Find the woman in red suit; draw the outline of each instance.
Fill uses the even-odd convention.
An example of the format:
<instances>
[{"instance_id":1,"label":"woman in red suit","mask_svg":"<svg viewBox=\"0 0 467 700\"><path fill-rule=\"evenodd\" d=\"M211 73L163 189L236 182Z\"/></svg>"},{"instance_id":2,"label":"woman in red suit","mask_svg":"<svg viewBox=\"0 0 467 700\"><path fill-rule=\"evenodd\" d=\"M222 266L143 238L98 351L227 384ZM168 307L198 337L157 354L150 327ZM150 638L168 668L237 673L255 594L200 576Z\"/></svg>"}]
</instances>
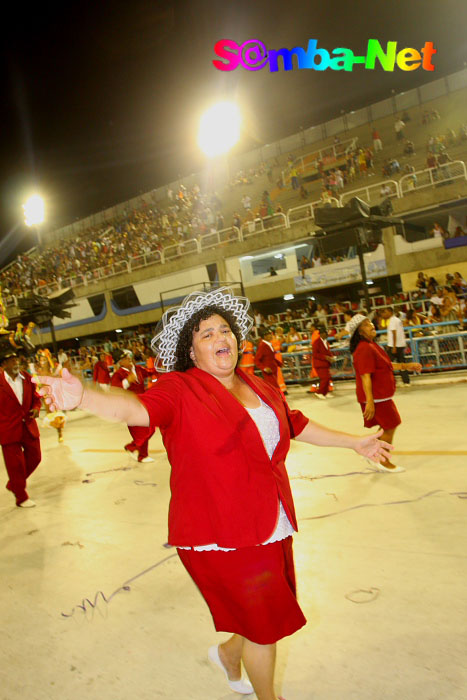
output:
<instances>
[{"instance_id":1,"label":"woman in red suit","mask_svg":"<svg viewBox=\"0 0 467 700\"><path fill-rule=\"evenodd\" d=\"M0 374L0 443L2 448L5 465L9 479L6 488L14 494L16 499L16 505L22 507L33 507L37 505L29 498L26 488L27 478L34 472L41 460L41 451L38 426L36 420L40 412L41 401L28 373L20 370L18 357L10 347L0 355L0 362L3 370Z\"/></svg>"},{"instance_id":2,"label":"woman in red suit","mask_svg":"<svg viewBox=\"0 0 467 700\"><path fill-rule=\"evenodd\" d=\"M368 428L379 426L382 431L382 439L387 443L392 444L395 431L401 420L396 406L392 398L395 392L394 370L421 371L421 365L417 363L392 363L384 349L375 342L376 330L372 322L362 314L355 314L348 323L350 339L349 343L355 369L357 398L360 404L364 420L364 426ZM381 471L390 472L401 472L405 470L395 465L388 459L376 465Z\"/></svg>"},{"instance_id":3,"label":"woman in red suit","mask_svg":"<svg viewBox=\"0 0 467 700\"><path fill-rule=\"evenodd\" d=\"M169 520L169 542L176 547L181 560L209 606L217 630L233 634L226 642L210 648L208 656L225 673L230 689L243 694L255 693L262 700L280 700L274 688L275 642L301 628L306 621L297 601L291 536L297 527L292 494L284 463L292 438L313 444L348 447L377 460L388 454L376 434L366 439L332 431L309 420L300 412L291 410L278 390L270 383L237 369L238 349L253 324L247 313L249 302L225 289L191 293L181 305L165 313L153 344L159 362L168 372L149 391L136 397L127 392L108 395L83 386L77 378L66 373L63 379L38 378L47 384L48 401L69 407L79 405L103 417L119 418L130 425L160 427L172 469ZM242 660L251 682L241 678Z\"/></svg>"}]
</instances>

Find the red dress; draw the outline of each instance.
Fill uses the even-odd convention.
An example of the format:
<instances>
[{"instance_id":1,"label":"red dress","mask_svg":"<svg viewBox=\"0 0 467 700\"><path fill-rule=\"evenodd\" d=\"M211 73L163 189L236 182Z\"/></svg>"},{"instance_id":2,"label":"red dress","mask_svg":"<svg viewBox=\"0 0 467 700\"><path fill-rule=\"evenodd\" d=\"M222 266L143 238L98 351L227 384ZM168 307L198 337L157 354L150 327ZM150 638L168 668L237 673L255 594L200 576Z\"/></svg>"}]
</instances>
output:
<instances>
[{"instance_id":1,"label":"red dress","mask_svg":"<svg viewBox=\"0 0 467 700\"><path fill-rule=\"evenodd\" d=\"M375 342L369 342L362 340L358 345L353 355L353 360L356 376L356 385L357 399L361 405L362 413L365 411L366 399L361 377L364 374L371 374L372 391L375 404L375 413L372 419L364 419L364 426L370 428L378 425L385 430L391 430L397 427L402 421L392 398L395 392L395 380L391 362L386 352Z\"/></svg>"}]
</instances>

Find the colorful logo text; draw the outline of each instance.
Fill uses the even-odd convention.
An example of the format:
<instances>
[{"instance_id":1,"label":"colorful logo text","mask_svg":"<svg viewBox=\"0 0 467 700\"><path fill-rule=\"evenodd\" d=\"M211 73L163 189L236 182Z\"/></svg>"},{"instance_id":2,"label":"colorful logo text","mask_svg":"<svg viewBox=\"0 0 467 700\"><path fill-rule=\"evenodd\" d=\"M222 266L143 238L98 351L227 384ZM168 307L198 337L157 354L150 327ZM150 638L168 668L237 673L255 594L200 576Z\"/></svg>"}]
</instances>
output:
<instances>
[{"instance_id":1,"label":"colorful logo text","mask_svg":"<svg viewBox=\"0 0 467 700\"><path fill-rule=\"evenodd\" d=\"M291 49L267 50L266 46L258 39L247 40L241 44L229 39L221 39L215 44L214 51L221 60L213 60L214 67L222 71L234 71L239 65L250 71L257 71L269 65L270 72L278 72L280 64L286 72L294 69L294 57L298 69L307 69L322 71L326 69L352 71L355 64L362 64L365 69L375 70L377 62L386 71L393 71L396 67L404 71L412 71L422 67L423 70L433 71L432 56L437 53L432 42L426 42L420 50L413 48L405 48L397 50L397 41L388 41L385 50L378 39L368 39L366 55L355 55L351 49L340 47L334 49L330 52L324 48L318 48L316 39L309 39L307 49L296 47Z\"/></svg>"}]
</instances>

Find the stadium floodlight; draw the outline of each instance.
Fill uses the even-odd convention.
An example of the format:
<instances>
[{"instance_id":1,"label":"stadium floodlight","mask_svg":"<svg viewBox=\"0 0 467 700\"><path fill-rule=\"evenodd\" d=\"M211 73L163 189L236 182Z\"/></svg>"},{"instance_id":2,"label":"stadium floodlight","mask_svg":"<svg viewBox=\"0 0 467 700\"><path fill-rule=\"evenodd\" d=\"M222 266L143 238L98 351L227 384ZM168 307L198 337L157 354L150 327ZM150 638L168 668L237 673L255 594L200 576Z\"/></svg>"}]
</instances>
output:
<instances>
[{"instance_id":1,"label":"stadium floodlight","mask_svg":"<svg viewBox=\"0 0 467 700\"><path fill-rule=\"evenodd\" d=\"M35 194L30 196L23 206L25 222L27 226L38 226L44 222L45 214L44 200L39 195Z\"/></svg>"},{"instance_id":2,"label":"stadium floodlight","mask_svg":"<svg viewBox=\"0 0 467 700\"><path fill-rule=\"evenodd\" d=\"M226 153L236 144L240 137L241 117L238 106L230 102L221 102L214 105L205 112L201 117L198 135L198 144L203 152L209 157L214 157Z\"/></svg>"}]
</instances>

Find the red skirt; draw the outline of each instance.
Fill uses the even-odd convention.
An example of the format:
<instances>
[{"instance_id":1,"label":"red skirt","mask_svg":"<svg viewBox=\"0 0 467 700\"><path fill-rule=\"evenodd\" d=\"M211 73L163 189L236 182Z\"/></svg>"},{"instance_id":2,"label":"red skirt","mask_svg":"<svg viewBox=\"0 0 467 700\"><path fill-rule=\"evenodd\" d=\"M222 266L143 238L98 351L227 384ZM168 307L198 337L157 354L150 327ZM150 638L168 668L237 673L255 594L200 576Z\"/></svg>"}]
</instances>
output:
<instances>
[{"instance_id":1,"label":"red skirt","mask_svg":"<svg viewBox=\"0 0 467 700\"><path fill-rule=\"evenodd\" d=\"M364 427L370 428L372 427L379 426L385 430L392 430L401 424L401 418L396 406L392 399L390 400L375 403L375 414L371 420L364 419ZM360 405L363 413L364 413L366 404L361 402Z\"/></svg>"},{"instance_id":2,"label":"red skirt","mask_svg":"<svg viewBox=\"0 0 467 700\"><path fill-rule=\"evenodd\" d=\"M210 610L216 630L238 634L258 644L272 644L284 637L292 634L306 624L306 620L297 602L292 536L281 541L266 545L242 548L232 551L198 551L178 549L179 557L203 596Z\"/></svg>"}]
</instances>

